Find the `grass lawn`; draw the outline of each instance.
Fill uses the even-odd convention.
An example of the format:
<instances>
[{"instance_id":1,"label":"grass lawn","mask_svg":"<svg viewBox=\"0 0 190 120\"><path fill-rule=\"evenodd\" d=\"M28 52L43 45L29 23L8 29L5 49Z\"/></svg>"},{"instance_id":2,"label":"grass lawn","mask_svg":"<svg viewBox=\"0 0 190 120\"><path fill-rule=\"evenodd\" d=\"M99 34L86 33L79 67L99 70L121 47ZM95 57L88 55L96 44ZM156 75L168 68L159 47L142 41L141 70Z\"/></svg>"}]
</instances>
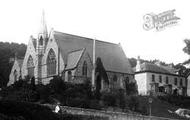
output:
<instances>
[{"instance_id":1,"label":"grass lawn","mask_svg":"<svg viewBox=\"0 0 190 120\"><path fill-rule=\"evenodd\" d=\"M152 115L154 116L161 117L172 118L174 119L187 120L187 119L180 117L177 115L173 113L171 113L167 110L173 111L173 112L177 110L179 107L172 105L164 101L162 101L156 98L153 98L151 106ZM149 112L149 108L150 108L149 106L148 97L143 96L139 96L140 106L146 106L148 110L148 114Z\"/></svg>"}]
</instances>

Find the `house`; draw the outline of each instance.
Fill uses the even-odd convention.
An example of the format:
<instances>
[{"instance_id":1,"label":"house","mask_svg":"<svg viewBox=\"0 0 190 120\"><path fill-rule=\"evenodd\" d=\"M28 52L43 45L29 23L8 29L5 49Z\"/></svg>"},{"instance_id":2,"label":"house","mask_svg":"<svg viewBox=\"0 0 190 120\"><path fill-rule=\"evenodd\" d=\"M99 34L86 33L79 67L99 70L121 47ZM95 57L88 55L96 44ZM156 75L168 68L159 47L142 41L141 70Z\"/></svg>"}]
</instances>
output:
<instances>
[{"instance_id":1,"label":"house","mask_svg":"<svg viewBox=\"0 0 190 120\"><path fill-rule=\"evenodd\" d=\"M156 64L144 62L145 63L141 63L140 57L138 57L137 62L135 73L135 79L137 83L138 87L138 90L139 94L144 95L148 95L151 93L153 93L157 95L162 94L171 94L186 95L187 93L187 81L185 76L179 75L175 69L173 67L169 66L165 66L161 65L159 61Z\"/></svg>"}]
</instances>

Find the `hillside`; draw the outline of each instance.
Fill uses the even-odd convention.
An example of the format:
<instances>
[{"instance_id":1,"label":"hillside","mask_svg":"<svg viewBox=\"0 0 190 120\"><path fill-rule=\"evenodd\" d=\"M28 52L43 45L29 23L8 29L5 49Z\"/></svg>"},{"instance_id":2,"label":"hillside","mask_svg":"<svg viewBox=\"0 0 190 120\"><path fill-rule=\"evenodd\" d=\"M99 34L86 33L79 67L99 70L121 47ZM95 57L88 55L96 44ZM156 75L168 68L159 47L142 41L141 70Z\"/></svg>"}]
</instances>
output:
<instances>
[{"instance_id":1,"label":"hillside","mask_svg":"<svg viewBox=\"0 0 190 120\"><path fill-rule=\"evenodd\" d=\"M0 100L0 120L107 120L107 118L101 117L79 115L75 115L67 114L66 113L61 115L62 114L57 114L53 112L52 111L49 107L43 106L38 104L27 102L9 101L4 101Z\"/></svg>"},{"instance_id":2,"label":"hillside","mask_svg":"<svg viewBox=\"0 0 190 120\"><path fill-rule=\"evenodd\" d=\"M160 117L171 118L175 119L186 120L185 118L182 118L177 115L173 113L171 113L167 110L173 111L173 112L177 110L179 107L172 105L164 101L162 101L156 98L153 98L153 100L151 106L152 110L150 111L152 111L152 115L155 116ZM143 105L148 107L149 109L149 107L148 99L150 98L141 96L139 97L140 101L140 105ZM149 110L148 108L148 112Z\"/></svg>"}]
</instances>

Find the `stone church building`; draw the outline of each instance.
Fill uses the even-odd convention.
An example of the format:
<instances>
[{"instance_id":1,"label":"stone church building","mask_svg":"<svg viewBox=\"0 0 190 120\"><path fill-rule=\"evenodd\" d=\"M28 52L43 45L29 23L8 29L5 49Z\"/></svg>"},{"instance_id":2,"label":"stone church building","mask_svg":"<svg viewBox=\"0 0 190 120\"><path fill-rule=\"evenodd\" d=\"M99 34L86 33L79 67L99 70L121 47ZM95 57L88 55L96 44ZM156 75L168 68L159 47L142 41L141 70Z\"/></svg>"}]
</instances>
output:
<instances>
[{"instance_id":1,"label":"stone church building","mask_svg":"<svg viewBox=\"0 0 190 120\"><path fill-rule=\"evenodd\" d=\"M101 84L101 90L106 86L118 88L125 88L125 83L129 81L134 81L134 73L126 56L120 44L116 44L98 40L95 40L75 35L68 34L56 31L52 29L48 32L45 20L43 14L41 27L37 39L31 36L28 43L26 52L23 60L15 58L15 61L10 74L8 86L12 84L20 78L25 78L25 76L34 77L36 84L42 83L43 84L48 84L53 77L58 75L62 77L66 82L79 83L83 83L87 78L92 81L92 85L96 85L96 82L91 80L92 74L93 66L93 56L95 56L94 60L95 59L100 58L106 71L108 77L109 83L105 83L102 79ZM92 54L95 53L95 55Z\"/></svg>"}]
</instances>

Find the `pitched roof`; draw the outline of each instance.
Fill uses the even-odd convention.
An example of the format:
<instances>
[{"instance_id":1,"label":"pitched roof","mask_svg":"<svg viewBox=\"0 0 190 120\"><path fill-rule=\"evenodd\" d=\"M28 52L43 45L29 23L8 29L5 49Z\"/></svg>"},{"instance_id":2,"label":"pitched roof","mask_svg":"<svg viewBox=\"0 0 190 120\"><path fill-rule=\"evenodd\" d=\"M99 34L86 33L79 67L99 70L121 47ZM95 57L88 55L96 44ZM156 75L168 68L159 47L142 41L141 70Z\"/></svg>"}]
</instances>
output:
<instances>
[{"instance_id":1,"label":"pitched roof","mask_svg":"<svg viewBox=\"0 0 190 120\"><path fill-rule=\"evenodd\" d=\"M102 41L96 40L96 45L95 43L96 51L96 58L99 57L100 57L107 72L108 71L119 72L124 73L133 74L133 72L129 62L124 52L119 44L116 44ZM93 39L87 38L69 34L54 31L54 37L60 49L62 56L67 56L69 52L75 50L85 48L89 55L92 60L93 50ZM67 61L65 57L63 57L64 61Z\"/></svg>"},{"instance_id":2,"label":"pitched roof","mask_svg":"<svg viewBox=\"0 0 190 120\"><path fill-rule=\"evenodd\" d=\"M175 69L168 66L157 65L155 64L144 62L146 63L142 63L140 67L141 67L141 70L138 72L154 72L166 74L171 74L176 75L175 70Z\"/></svg>"},{"instance_id":3,"label":"pitched roof","mask_svg":"<svg viewBox=\"0 0 190 120\"><path fill-rule=\"evenodd\" d=\"M67 63L66 70L75 68L76 67L77 67L79 61L82 56L82 55L84 51L84 49L80 49L80 50L73 51L69 53L67 59Z\"/></svg>"}]
</instances>

